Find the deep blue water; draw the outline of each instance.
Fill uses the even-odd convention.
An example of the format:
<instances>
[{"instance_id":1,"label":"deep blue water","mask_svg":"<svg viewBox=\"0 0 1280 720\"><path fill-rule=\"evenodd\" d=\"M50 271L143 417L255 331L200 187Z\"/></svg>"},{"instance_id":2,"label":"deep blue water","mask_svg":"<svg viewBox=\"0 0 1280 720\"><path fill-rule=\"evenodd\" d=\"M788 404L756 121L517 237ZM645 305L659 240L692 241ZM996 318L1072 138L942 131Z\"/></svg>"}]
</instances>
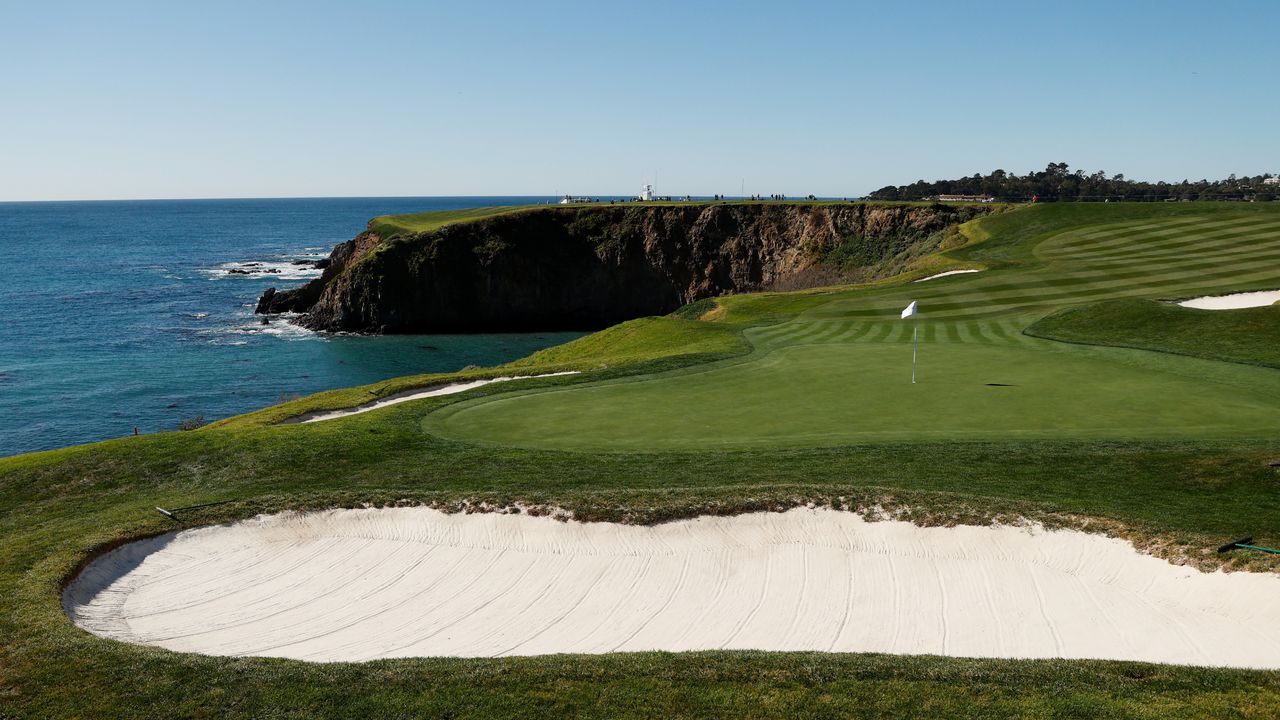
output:
<instances>
[{"instance_id":1,"label":"deep blue water","mask_svg":"<svg viewBox=\"0 0 1280 720\"><path fill-rule=\"evenodd\" d=\"M251 311L265 287L294 287L320 272L293 262L326 256L334 244L355 237L372 217L383 214L550 201L540 197L463 197L459 198L398 198L0 203L0 455L34 451L131 434L135 426L143 433L174 429L181 420L201 415L208 421L263 407L288 397L415 373L457 370L468 365L494 365L576 337L581 333L369 337L314 334L278 320L264 327ZM228 273L233 267L251 274Z\"/></svg>"}]
</instances>

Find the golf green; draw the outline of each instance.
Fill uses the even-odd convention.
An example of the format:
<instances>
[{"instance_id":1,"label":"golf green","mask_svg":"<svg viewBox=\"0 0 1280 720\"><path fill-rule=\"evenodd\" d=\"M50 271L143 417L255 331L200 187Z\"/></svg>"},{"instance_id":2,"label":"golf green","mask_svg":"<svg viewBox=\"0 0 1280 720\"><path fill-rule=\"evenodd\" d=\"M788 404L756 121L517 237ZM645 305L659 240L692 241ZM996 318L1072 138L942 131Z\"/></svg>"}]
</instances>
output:
<instances>
[{"instance_id":1,"label":"golf green","mask_svg":"<svg viewBox=\"0 0 1280 720\"><path fill-rule=\"evenodd\" d=\"M917 384L912 384L910 343L860 343L796 346L775 350L746 362L637 380L503 396L493 400L459 404L427 416L429 431L449 437L528 447L629 451L692 449L714 447L822 445L862 442L1008 438L1144 438L1258 436L1280 432L1280 374L1270 370L1190 359L1116 350L1051 351L1022 347L939 342L921 345Z\"/></svg>"}]
</instances>

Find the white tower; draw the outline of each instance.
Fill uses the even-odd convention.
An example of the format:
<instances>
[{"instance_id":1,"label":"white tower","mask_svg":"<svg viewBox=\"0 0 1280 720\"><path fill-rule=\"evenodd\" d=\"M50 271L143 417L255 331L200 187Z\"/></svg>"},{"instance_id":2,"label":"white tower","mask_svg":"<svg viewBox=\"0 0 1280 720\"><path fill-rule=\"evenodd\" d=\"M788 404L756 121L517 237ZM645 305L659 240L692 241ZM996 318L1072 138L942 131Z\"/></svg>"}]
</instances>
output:
<instances>
[{"instance_id":1,"label":"white tower","mask_svg":"<svg viewBox=\"0 0 1280 720\"><path fill-rule=\"evenodd\" d=\"M653 186L649 184L644 185L639 199L643 201L652 201L653 197Z\"/></svg>"}]
</instances>

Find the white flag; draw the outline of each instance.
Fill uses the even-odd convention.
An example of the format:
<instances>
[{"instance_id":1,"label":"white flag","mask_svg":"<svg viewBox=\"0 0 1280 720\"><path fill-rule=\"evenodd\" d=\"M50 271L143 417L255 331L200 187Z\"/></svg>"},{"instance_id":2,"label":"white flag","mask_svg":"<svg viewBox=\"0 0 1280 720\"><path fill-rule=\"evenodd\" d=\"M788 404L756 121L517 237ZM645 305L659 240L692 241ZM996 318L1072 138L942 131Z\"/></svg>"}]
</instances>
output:
<instances>
[{"instance_id":1,"label":"white flag","mask_svg":"<svg viewBox=\"0 0 1280 720\"><path fill-rule=\"evenodd\" d=\"M915 315L918 313L917 305L917 301L912 301L901 313L901 319L905 319Z\"/></svg>"}]
</instances>

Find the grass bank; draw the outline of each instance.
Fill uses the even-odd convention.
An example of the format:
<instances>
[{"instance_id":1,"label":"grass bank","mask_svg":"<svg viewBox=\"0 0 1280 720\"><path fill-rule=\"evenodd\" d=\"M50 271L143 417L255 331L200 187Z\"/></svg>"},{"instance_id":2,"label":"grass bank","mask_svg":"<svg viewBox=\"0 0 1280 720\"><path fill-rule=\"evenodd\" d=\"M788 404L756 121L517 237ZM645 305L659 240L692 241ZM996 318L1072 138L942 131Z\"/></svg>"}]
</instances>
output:
<instances>
[{"instance_id":1,"label":"grass bank","mask_svg":"<svg viewBox=\"0 0 1280 720\"><path fill-rule=\"evenodd\" d=\"M1228 310L1201 310L1153 300L1127 299L1069 308L1035 322L1024 331L1029 335L1064 342L1143 349L1276 368L1280 368L1280 307L1274 306Z\"/></svg>"}]
</instances>

